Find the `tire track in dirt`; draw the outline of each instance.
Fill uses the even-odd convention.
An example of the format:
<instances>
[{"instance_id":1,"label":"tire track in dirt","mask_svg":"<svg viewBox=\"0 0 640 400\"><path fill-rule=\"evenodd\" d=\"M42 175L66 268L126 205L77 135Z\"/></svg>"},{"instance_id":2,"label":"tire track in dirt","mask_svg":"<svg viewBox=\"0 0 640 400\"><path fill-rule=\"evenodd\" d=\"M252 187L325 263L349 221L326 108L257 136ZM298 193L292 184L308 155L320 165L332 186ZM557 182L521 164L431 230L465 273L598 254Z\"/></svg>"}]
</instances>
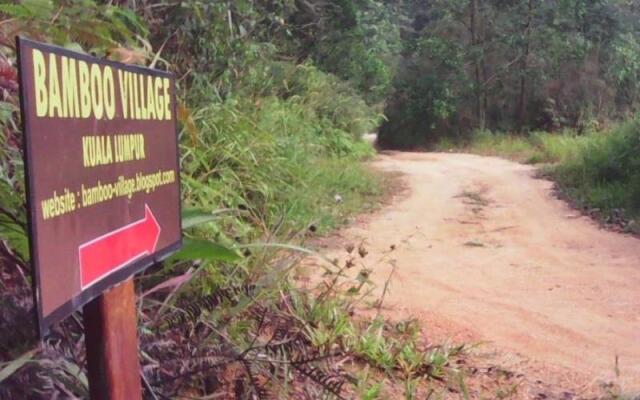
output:
<instances>
[{"instance_id":1,"label":"tire track in dirt","mask_svg":"<svg viewBox=\"0 0 640 400\"><path fill-rule=\"evenodd\" d=\"M626 235L605 231L553 196L551 182L535 178L535 168L496 158L459 154L385 152L372 165L382 171L401 173L407 189L389 205L339 234L340 242L364 242L373 258L388 252L390 245L397 245L393 255L397 268L385 303L394 312L413 315L423 319L427 328L443 326L445 330L459 330L465 337L489 342L498 349L552 371L561 370L591 382L616 380L626 391L640 392L640 240ZM391 265L378 265L371 278L381 287L391 270Z\"/></svg>"}]
</instances>

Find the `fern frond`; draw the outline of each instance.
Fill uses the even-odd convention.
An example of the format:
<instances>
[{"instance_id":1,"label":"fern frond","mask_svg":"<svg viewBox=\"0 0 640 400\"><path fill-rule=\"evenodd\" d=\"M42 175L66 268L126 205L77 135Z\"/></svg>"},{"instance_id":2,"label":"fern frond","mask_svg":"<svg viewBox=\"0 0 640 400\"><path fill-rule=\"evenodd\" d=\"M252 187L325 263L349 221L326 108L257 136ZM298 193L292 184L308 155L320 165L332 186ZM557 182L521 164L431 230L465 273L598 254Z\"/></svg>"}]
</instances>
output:
<instances>
[{"instance_id":1,"label":"fern frond","mask_svg":"<svg viewBox=\"0 0 640 400\"><path fill-rule=\"evenodd\" d=\"M345 381L343 377L335 374L329 373L318 367L305 364L298 365L294 364L295 369L300 373L315 383L328 392L340 399L344 399L341 394L343 385L344 385Z\"/></svg>"},{"instance_id":2,"label":"fern frond","mask_svg":"<svg viewBox=\"0 0 640 400\"><path fill-rule=\"evenodd\" d=\"M256 285L243 285L219 290L212 294L181 305L174 310L163 316L160 323L160 330L164 330L184 325L190 322L196 322L204 311L212 311L222 303L227 302L233 305L237 305L242 297L252 297L256 289Z\"/></svg>"}]
</instances>

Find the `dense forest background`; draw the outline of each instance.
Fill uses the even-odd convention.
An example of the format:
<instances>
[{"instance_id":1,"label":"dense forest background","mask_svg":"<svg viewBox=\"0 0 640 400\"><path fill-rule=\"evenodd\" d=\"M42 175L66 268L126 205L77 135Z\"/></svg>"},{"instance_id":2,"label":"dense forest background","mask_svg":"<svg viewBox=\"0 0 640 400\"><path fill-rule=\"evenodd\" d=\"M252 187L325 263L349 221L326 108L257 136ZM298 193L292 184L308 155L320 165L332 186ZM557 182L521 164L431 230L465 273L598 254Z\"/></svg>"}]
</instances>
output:
<instances>
[{"instance_id":1,"label":"dense forest background","mask_svg":"<svg viewBox=\"0 0 640 400\"><path fill-rule=\"evenodd\" d=\"M34 344L31 289L14 35L20 35L119 61L168 70L177 75L186 249L136 278L145 395L150 398L217 396L224 398L376 398L401 386L407 398L424 398L435 390L471 392L461 376L461 348L424 342L415 323L390 324L377 312L373 318L354 318L354 310L367 290L371 271L366 249L348 246L346 264L327 259L327 273L318 288L301 289L289 274L310 251L303 246L310 237L344 223L355 212L372 207L388 184L360 164L374 152L361 138L364 133L379 131L379 146L390 148L452 148L473 143L531 153L525 161L558 163L550 172L576 201L622 214L640 209L640 125L634 119L640 101L640 7L635 0L31 0L1 0L0 5L0 375L0 398L87 397L88 390L80 313L57 326L43 346ZM356 284L342 282L344 269L359 268Z\"/></svg>"},{"instance_id":2,"label":"dense forest background","mask_svg":"<svg viewBox=\"0 0 640 400\"><path fill-rule=\"evenodd\" d=\"M290 66L307 65L342 82L341 86L364 100L366 104L352 103L341 112L352 112L366 105L384 113L386 121L380 129L383 146L400 147L433 144L443 137L463 138L476 129L526 133L538 130L557 131L570 127L582 133L634 115L637 110L640 66L638 36L640 7L632 0L561 0L557 1L461 0L446 1L394 0L355 0L347 1L286 0L280 1L143 2L110 1L142 18L144 25L133 30L134 38L105 24L105 32L88 32L64 20L68 7L86 7L91 3L70 2L57 18L28 30L43 37L43 29L53 31L59 44L75 43L97 54L107 54L112 40L128 44L128 51L111 51L110 58L131 57L136 61L148 60L151 52L160 50L169 68L186 78L183 87L192 98L196 91L210 91L221 100L239 94L290 96L296 88L280 88L291 76ZM56 11L54 2L33 0L21 6L7 5L5 11L23 17ZM361 117L354 120L364 122L358 131L376 129L376 122L368 126Z\"/></svg>"},{"instance_id":3,"label":"dense forest background","mask_svg":"<svg viewBox=\"0 0 640 400\"><path fill-rule=\"evenodd\" d=\"M401 54L386 111L389 121L381 129L383 142L391 146L407 146L434 142L444 136L463 137L475 129L526 133L537 130L556 131L569 127L581 133L633 115L638 107L639 5L634 1L579 0L540 1L477 0L473 1L448 1L408 2L401 5L406 16L414 16L402 25L403 38Z\"/></svg>"}]
</instances>

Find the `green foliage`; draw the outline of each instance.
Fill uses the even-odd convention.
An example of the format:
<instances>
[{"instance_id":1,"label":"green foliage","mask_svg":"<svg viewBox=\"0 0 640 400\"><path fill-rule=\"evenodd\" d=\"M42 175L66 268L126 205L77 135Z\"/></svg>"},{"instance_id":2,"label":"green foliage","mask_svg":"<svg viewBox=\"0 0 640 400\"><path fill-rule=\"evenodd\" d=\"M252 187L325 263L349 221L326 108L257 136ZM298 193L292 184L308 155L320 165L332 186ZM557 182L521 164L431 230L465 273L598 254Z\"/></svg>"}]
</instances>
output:
<instances>
[{"instance_id":1,"label":"green foliage","mask_svg":"<svg viewBox=\"0 0 640 400\"><path fill-rule=\"evenodd\" d=\"M180 251L175 254L171 257L169 262L173 262L197 260L234 262L238 260L239 256L231 250L218 244L203 240L186 238Z\"/></svg>"},{"instance_id":2,"label":"green foliage","mask_svg":"<svg viewBox=\"0 0 640 400\"><path fill-rule=\"evenodd\" d=\"M450 151L460 148L475 153L490 156L500 156L523 162L527 162L535 159L537 163L546 161L541 153L539 148L534 144L536 140L541 140L537 135L534 139L528 137L508 134L503 132L493 132L487 129L474 131L469 138L465 138L460 141L453 141L447 138L439 142L435 147L437 151Z\"/></svg>"},{"instance_id":3,"label":"green foliage","mask_svg":"<svg viewBox=\"0 0 640 400\"><path fill-rule=\"evenodd\" d=\"M379 131L379 143L386 147L405 148L435 144L440 138L453 134L449 121L456 114L462 92L460 88L469 87L463 69L463 50L459 44L443 38L433 37L425 37L412 43L415 53L410 59L406 59L399 71L394 82L394 90L386 106L385 113L388 119L383 123Z\"/></svg>"},{"instance_id":4,"label":"green foliage","mask_svg":"<svg viewBox=\"0 0 640 400\"><path fill-rule=\"evenodd\" d=\"M618 126L609 133L601 134L594 134L585 139L574 143L575 151L562 160L560 164L550 170L552 175L571 196L581 205L610 211L624 209L631 216L640 215L640 159L638 155L640 151L640 121L635 119Z\"/></svg>"},{"instance_id":5,"label":"green foliage","mask_svg":"<svg viewBox=\"0 0 640 400\"><path fill-rule=\"evenodd\" d=\"M133 46L138 45L142 47L149 44L140 38L147 36L147 30L136 14L129 10L108 4L98 4L92 0L21 0L11 4L0 4L0 13L10 18L0 27L0 31L4 34L19 34L78 50L85 50L100 55L106 55L113 48L123 44Z\"/></svg>"},{"instance_id":6,"label":"green foliage","mask_svg":"<svg viewBox=\"0 0 640 400\"><path fill-rule=\"evenodd\" d=\"M469 136L475 129L525 133L537 130L554 131L571 128L583 133L609 121L628 117L638 110L637 82L638 68L638 9L630 3L613 0L565 0L554 2L531 0L524 1L472 0L449 1L437 0L427 6L422 2L401 2L400 12L407 20L401 25L404 32L402 56L385 109L388 120L380 129L381 145L400 148L430 146L446 136L456 140Z\"/></svg>"},{"instance_id":7,"label":"green foliage","mask_svg":"<svg viewBox=\"0 0 640 400\"><path fill-rule=\"evenodd\" d=\"M29 259L29 253L28 240L26 232L26 210L24 210L24 204L21 197L13 191L14 189L5 181L0 181L0 239L6 240L8 246L16 256L25 261Z\"/></svg>"},{"instance_id":8,"label":"green foliage","mask_svg":"<svg viewBox=\"0 0 640 400\"><path fill-rule=\"evenodd\" d=\"M318 42L313 55L319 66L325 70L334 73L339 77L350 82L363 93L368 102L375 103L383 101L390 87L397 56L400 46L400 33L398 24L394 20L393 9L383 2L372 0L363 0L358 2L346 1L337 1L337 8L330 12L331 17L330 26L326 28L326 34Z\"/></svg>"},{"instance_id":9,"label":"green foliage","mask_svg":"<svg viewBox=\"0 0 640 400\"><path fill-rule=\"evenodd\" d=\"M258 229L282 223L289 229L299 229L313 223L320 223L319 228L325 229L333 225L363 197L378 192L375 182L356 162L361 157L369 154L371 150L358 142L357 132L340 129L341 121L357 130L358 122L345 120L337 112L333 121L326 115L328 103L317 101L315 91L310 95L294 95L285 100L275 97L264 97L257 102L231 98L222 103L214 103L194 112L193 117L199 129L196 135L183 134L183 157L182 161L185 203L204 209L229 208L247 210L247 218L238 219L234 216L221 216L216 234L221 235L224 230L229 229L228 236L252 240L261 234L250 226L259 220ZM335 92L333 106L338 108L344 98ZM338 204L334 200L335 195L340 195L349 201Z\"/></svg>"},{"instance_id":10,"label":"green foliage","mask_svg":"<svg viewBox=\"0 0 640 400\"><path fill-rule=\"evenodd\" d=\"M357 355L365 360L371 365L389 373L396 371L405 382L409 380L426 376L437 379L444 379L453 367L450 364L452 359L460 356L464 351L464 346L437 346L427 349L420 342L421 334L416 321L410 320L401 322L394 326L381 319L376 319L356 336L352 338L353 343L349 344Z\"/></svg>"},{"instance_id":11,"label":"green foliage","mask_svg":"<svg viewBox=\"0 0 640 400\"><path fill-rule=\"evenodd\" d=\"M274 87L271 93L279 93L280 97L286 98L295 104L309 109L321 120L332 125L352 139L359 139L363 134L373 131L382 118L370 107L350 84L340 80L333 75L323 72L308 63L295 66L279 63L280 68L289 71L286 79L279 82L273 81Z\"/></svg>"},{"instance_id":12,"label":"green foliage","mask_svg":"<svg viewBox=\"0 0 640 400\"><path fill-rule=\"evenodd\" d=\"M616 84L618 89L619 105L630 104L632 112L637 110L636 105L640 88L640 43L637 36L630 33L618 38L614 45L614 52L611 62L608 67L609 73L611 77Z\"/></svg>"}]
</instances>

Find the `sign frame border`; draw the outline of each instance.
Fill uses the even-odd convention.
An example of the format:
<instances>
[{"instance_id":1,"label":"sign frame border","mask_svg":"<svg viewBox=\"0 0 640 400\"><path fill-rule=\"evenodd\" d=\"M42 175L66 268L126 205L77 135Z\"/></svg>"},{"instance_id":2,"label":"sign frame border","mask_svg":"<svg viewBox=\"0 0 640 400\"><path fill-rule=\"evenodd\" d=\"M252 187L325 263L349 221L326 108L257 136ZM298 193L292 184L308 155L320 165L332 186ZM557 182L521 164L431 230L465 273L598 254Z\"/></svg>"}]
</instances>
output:
<instances>
[{"instance_id":1,"label":"sign frame border","mask_svg":"<svg viewBox=\"0 0 640 400\"><path fill-rule=\"evenodd\" d=\"M32 177L32 152L29 121L25 118L27 101L29 96L23 84L23 75L25 59L21 57L22 44L26 43L34 48L46 51L54 51L58 54L67 56L93 63L99 61L100 65L108 65L119 69L165 77L171 79L173 88L171 96L173 104L174 127L176 138L176 166L178 193L178 211L181 219L183 207L182 202L182 186L180 170L180 147L177 112L176 78L174 73L136 65L130 65L96 57L59 46L42 43L20 36L15 37L18 72L20 113L21 119L27 226L32 282L32 290L35 312L35 324L40 339L44 339L49 332L51 325L65 318L108 290L136 274L165 259L180 249L183 244L182 228L180 225L180 236L178 240L158 250L154 254L140 258L108 275L59 306L46 317L42 315L41 294L40 257L47 257L38 253L35 245L37 236L37 219L32 187L35 181Z\"/></svg>"}]
</instances>

